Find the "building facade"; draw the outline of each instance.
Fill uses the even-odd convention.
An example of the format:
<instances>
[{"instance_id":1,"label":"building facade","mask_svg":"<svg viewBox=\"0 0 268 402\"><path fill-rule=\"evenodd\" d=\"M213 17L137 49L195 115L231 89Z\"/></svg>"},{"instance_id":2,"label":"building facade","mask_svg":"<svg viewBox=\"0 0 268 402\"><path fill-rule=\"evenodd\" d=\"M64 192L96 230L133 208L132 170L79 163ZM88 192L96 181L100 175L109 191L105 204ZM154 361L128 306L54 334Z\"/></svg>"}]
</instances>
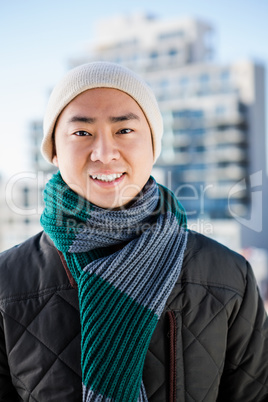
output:
<instances>
[{"instance_id":1,"label":"building facade","mask_svg":"<svg viewBox=\"0 0 268 402\"><path fill-rule=\"evenodd\" d=\"M265 145L265 74L264 67L248 60L222 65L213 61L215 48L213 27L208 23L189 18L185 19L164 20L141 14L125 17L119 17L98 23L96 30L96 40L88 47L88 52L83 58L70 60L70 67L87 62L99 60L121 63L142 75L156 94L164 119L164 131L162 152L154 168L154 174L159 181L172 189L185 206L189 219L195 222L201 219L208 221L221 220L225 225L228 220L235 219L240 228L241 246L246 247L251 245L268 249L267 233L268 214L261 205L261 201L268 193ZM261 196L257 197L251 189L257 185L261 186Z\"/></svg>"},{"instance_id":2,"label":"building facade","mask_svg":"<svg viewBox=\"0 0 268 402\"><path fill-rule=\"evenodd\" d=\"M0 239L0 252L20 243L41 230L41 226L39 222L40 215L43 207L43 196L42 192L47 176L42 172L29 171L16 174L6 180L2 184L2 196L0 202L0 220L1 224Z\"/></svg>"},{"instance_id":3,"label":"building facade","mask_svg":"<svg viewBox=\"0 0 268 402\"><path fill-rule=\"evenodd\" d=\"M265 144L265 74L264 67L249 60L223 65L215 62L215 33L211 24L190 18L165 20L142 14L137 14L100 21L96 27L96 36L81 59L69 59L69 69L83 63L97 60L110 61L123 64L143 76L156 94L164 120L164 131L162 152L155 165L153 173L157 180L173 190L185 207L191 227L220 240L226 244L237 249L254 246L268 249L268 212L264 206L268 195ZM44 160L40 153L40 146L43 134L41 121L33 121L29 128L29 155L31 169L36 175L36 179L27 178L16 183L20 205L28 198L26 209L33 210L36 201L40 212L42 208L42 191L47 177L56 170ZM28 227L39 228L39 213L21 219L19 234L28 233Z\"/></svg>"},{"instance_id":4,"label":"building facade","mask_svg":"<svg viewBox=\"0 0 268 402\"><path fill-rule=\"evenodd\" d=\"M29 124L28 145L29 170L17 173L7 179L0 180L1 197L0 200L0 252L20 243L42 230L40 223L40 216L43 210L44 205L43 200L43 191L47 181L56 170L56 168L46 162L40 152L40 146L43 136L43 132L42 121L33 121Z\"/></svg>"}]
</instances>

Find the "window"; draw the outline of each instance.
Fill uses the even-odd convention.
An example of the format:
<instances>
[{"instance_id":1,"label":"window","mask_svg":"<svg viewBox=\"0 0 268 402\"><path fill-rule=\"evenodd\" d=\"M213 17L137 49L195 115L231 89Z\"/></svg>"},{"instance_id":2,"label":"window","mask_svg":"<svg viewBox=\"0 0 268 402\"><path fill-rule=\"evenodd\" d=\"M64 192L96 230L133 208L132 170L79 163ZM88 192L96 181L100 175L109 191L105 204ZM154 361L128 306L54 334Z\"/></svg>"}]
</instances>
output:
<instances>
[{"instance_id":1,"label":"window","mask_svg":"<svg viewBox=\"0 0 268 402\"><path fill-rule=\"evenodd\" d=\"M121 64L123 61L121 57L119 56L117 56L116 58L115 56L114 63Z\"/></svg>"},{"instance_id":2,"label":"window","mask_svg":"<svg viewBox=\"0 0 268 402\"><path fill-rule=\"evenodd\" d=\"M233 88L232 85L230 78L230 71L228 70L223 70L220 75L221 85L222 89L221 87L222 92L228 93L233 92L237 92L237 88Z\"/></svg>"},{"instance_id":3,"label":"window","mask_svg":"<svg viewBox=\"0 0 268 402\"><path fill-rule=\"evenodd\" d=\"M223 70L221 73L220 77L221 81L225 83L229 81L230 77L230 71L228 70Z\"/></svg>"},{"instance_id":4,"label":"window","mask_svg":"<svg viewBox=\"0 0 268 402\"><path fill-rule=\"evenodd\" d=\"M210 78L208 74L202 74L199 78L201 84L208 84L210 79Z\"/></svg>"},{"instance_id":5,"label":"window","mask_svg":"<svg viewBox=\"0 0 268 402\"><path fill-rule=\"evenodd\" d=\"M33 130L38 131L42 131L43 127L43 123L42 122L38 122L36 121L32 123L32 126Z\"/></svg>"},{"instance_id":6,"label":"window","mask_svg":"<svg viewBox=\"0 0 268 402\"><path fill-rule=\"evenodd\" d=\"M215 114L218 116L222 116L224 115L226 111L226 107L223 105L217 105L215 109Z\"/></svg>"},{"instance_id":7,"label":"window","mask_svg":"<svg viewBox=\"0 0 268 402\"><path fill-rule=\"evenodd\" d=\"M207 148L203 145L199 145L197 146L193 149L197 152L201 152L201 153L205 151L206 149Z\"/></svg>"},{"instance_id":8,"label":"window","mask_svg":"<svg viewBox=\"0 0 268 402\"><path fill-rule=\"evenodd\" d=\"M27 207L29 206L29 189L26 187L24 187L23 190L24 206Z\"/></svg>"},{"instance_id":9,"label":"window","mask_svg":"<svg viewBox=\"0 0 268 402\"><path fill-rule=\"evenodd\" d=\"M206 130L204 128L200 127L199 128L191 129L191 132L190 130L191 135L193 135L200 136L205 134L206 132Z\"/></svg>"},{"instance_id":10,"label":"window","mask_svg":"<svg viewBox=\"0 0 268 402\"><path fill-rule=\"evenodd\" d=\"M182 110L177 110L173 111L173 117L176 118L199 118L199 119L203 117L204 115L204 114L203 110L193 109L186 109Z\"/></svg>"},{"instance_id":11,"label":"window","mask_svg":"<svg viewBox=\"0 0 268 402\"><path fill-rule=\"evenodd\" d=\"M157 57L159 56L157 51L152 51L150 54L150 58L153 59L159 58Z\"/></svg>"},{"instance_id":12,"label":"window","mask_svg":"<svg viewBox=\"0 0 268 402\"><path fill-rule=\"evenodd\" d=\"M158 37L159 40L166 40L170 39L183 38L185 34L183 30L178 30L176 31L171 31L163 33L161 33Z\"/></svg>"},{"instance_id":13,"label":"window","mask_svg":"<svg viewBox=\"0 0 268 402\"><path fill-rule=\"evenodd\" d=\"M189 84L189 78L187 77L183 77L181 78L180 78L179 82L180 86L184 88L188 86Z\"/></svg>"},{"instance_id":14,"label":"window","mask_svg":"<svg viewBox=\"0 0 268 402\"><path fill-rule=\"evenodd\" d=\"M166 89L169 85L169 81L166 79L165 79L160 82L160 86L162 89Z\"/></svg>"},{"instance_id":15,"label":"window","mask_svg":"<svg viewBox=\"0 0 268 402\"><path fill-rule=\"evenodd\" d=\"M199 89L197 93L200 95L206 95L208 94L210 90L209 86L210 80L210 76L207 74L203 74L199 76L199 82L200 84Z\"/></svg>"},{"instance_id":16,"label":"window","mask_svg":"<svg viewBox=\"0 0 268 402\"><path fill-rule=\"evenodd\" d=\"M174 57L175 56L180 52L176 49L174 48L172 49L170 49L168 53L169 55L170 56Z\"/></svg>"}]
</instances>

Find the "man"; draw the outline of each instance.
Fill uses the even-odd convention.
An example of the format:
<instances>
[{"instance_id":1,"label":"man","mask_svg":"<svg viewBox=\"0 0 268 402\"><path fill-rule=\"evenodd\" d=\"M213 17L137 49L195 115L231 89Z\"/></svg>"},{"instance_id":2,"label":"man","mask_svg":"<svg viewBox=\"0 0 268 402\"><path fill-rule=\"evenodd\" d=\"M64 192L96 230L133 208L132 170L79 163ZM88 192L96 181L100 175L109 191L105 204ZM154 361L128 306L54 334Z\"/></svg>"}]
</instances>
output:
<instances>
[{"instance_id":1,"label":"man","mask_svg":"<svg viewBox=\"0 0 268 402\"><path fill-rule=\"evenodd\" d=\"M96 62L77 67L69 72L52 92L44 121L44 137L42 148L45 158L60 169L48 183L45 190L45 208L41 218L44 231L20 245L2 254L0 258L1 281L0 286L0 401L36 401L40 402L67 401L237 401L268 401L268 321L251 268L242 257L206 237L188 230L184 210L173 194L150 177L153 164L159 155L162 132L162 119L154 96L149 87L136 74L125 68L112 63Z\"/></svg>"}]
</instances>

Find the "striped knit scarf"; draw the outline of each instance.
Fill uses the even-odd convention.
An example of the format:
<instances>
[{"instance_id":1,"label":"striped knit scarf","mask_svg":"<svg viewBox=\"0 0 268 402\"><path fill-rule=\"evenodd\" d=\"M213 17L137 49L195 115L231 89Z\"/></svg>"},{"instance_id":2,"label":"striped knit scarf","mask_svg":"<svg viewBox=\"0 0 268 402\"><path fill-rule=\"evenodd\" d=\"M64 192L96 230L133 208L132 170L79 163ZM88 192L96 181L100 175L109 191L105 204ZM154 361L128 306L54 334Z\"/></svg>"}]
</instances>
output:
<instances>
[{"instance_id":1,"label":"striped knit scarf","mask_svg":"<svg viewBox=\"0 0 268 402\"><path fill-rule=\"evenodd\" d=\"M167 189L159 185L151 177L135 201L129 208L122 210L106 210L93 205L71 190L57 172L48 183L45 190L45 208L41 218L41 223L57 248L62 252L68 267L78 286L81 326L81 360L83 391L83 401L116 401L125 402L148 401L142 379L143 367L150 340L168 297L179 276L187 240L186 219L184 211L174 195Z\"/></svg>"}]
</instances>

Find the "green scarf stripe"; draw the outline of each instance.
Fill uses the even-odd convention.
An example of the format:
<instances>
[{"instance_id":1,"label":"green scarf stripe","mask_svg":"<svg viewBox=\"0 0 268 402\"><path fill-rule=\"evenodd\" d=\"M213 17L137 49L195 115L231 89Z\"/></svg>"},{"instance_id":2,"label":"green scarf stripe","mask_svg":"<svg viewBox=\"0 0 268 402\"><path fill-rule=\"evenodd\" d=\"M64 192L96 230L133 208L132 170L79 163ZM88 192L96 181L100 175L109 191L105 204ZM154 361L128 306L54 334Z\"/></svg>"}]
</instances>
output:
<instances>
[{"instance_id":1,"label":"green scarf stripe","mask_svg":"<svg viewBox=\"0 0 268 402\"><path fill-rule=\"evenodd\" d=\"M179 226L183 228L187 229L187 219L186 212L182 205L179 202L174 196L174 195L169 189L162 185L158 184L160 192L161 198L161 205L162 203L161 209L172 212L177 219Z\"/></svg>"},{"instance_id":2,"label":"green scarf stripe","mask_svg":"<svg viewBox=\"0 0 268 402\"><path fill-rule=\"evenodd\" d=\"M82 253L72 254L64 252L63 253L64 257L71 272L76 282L80 280L83 276L83 268L95 260L99 258L107 257L105 256L109 255L110 250L103 249L101 250L94 250L90 253Z\"/></svg>"},{"instance_id":3,"label":"green scarf stripe","mask_svg":"<svg viewBox=\"0 0 268 402\"><path fill-rule=\"evenodd\" d=\"M80 306L81 313L84 317L83 337L82 340L88 336L90 331L91 336L97 336L102 324L98 319L97 310L92 312L88 309L87 305L88 303L97 304L101 303L103 308L105 312L105 316L110 313L113 317L117 312L113 309L113 306L110 301L111 294L106 292L106 285L110 285L103 281L103 279L98 277L99 276L93 275L95 276L87 280L86 284L83 289L86 293L90 288L90 301L88 297ZM114 303L119 303L118 308L120 307L121 299L121 294L115 293L115 287L114 290ZM100 340L98 338L96 341ZM98 290L101 289L101 292ZM85 353L87 352L85 349Z\"/></svg>"},{"instance_id":4,"label":"green scarf stripe","mask_svg":"<svg viewBox=\"0 0 268 402\"><path fill-rule=\"evenodd\" d=\"M108 400L115 402L148 402L142 379L142 374L146 355L153 332L162 313L167 299L179 275L187 242L187 232L180 227L186 228L186 217L185 212L173 193L150 178L137 198L129 208L116 211L103 210L78 195L67 186L58 172L48 183L45 190L45 208L41 218L41 223L58 249L62 252L68 267L78 286L78 291L81 327L81 363L83 386L83 402L89 402L99 400Z\"/></svg>"},{"instance_id":5,"label":"green scarf stripe","mask_svg":"<svg viewBox=\"0 0 268 402\"><path fill-rule=\"evenodd\" d=\"M118 326L120 329L120 333L117 334L118 336L126 330L128 333L130 329L126 327L126 322L124 314L128 314L130 317L130 319L132 315L134 320L137 318L133 315L134 313L138 315L138 306L135 310L134 306L129 305L129 306L125 303L122 309L122 306L118 307L117 316L114 312L113 316L117 318L118 318ZM116 335L117 327L113 328L109 326L105 318L103 320L109 328L109 331L107 328L103 333L105 336L107 332L107 339L109 339L112 335ZM94 335L97 331L98 328L93 327L93 329L91 333L90 331L90 336L94 336ZM94 345L97 346L102 342L101 338L96 339L96 340ZM122 313L121 317L119 312L123 312ZM87 352L87 348L86 347L85 352L86 353ZM94 325L94 321L92 320L93 321L92 325ZM142 310L140 313L144 313ZM139 318L142 318L140 314ZM87 345L89 346L87 347L91 346L93 345ZM95 317L96 319L99 317ZM98 327L100 323L99 321L99 323ZM120 310L121 307L121 311Z\"/></svg>"},{"instance_id":6,"label":"green scarf stripe","mask_svg":"<svg viewBox=\"0 0 268 402\"><path fill-rule=\"evenodd\" d=\"M116 389L116 393L119 397L118 398L119 401L126 401L131 400L136 401L138 396L138 392L137 391L140 387L141 382L142 378L142 371L139 370L140 365L144 366L144 362L151 338L153 332L156 326L157 320L153 325L145 322L143 331L140 335L144 342L140 343L142 349L142 354L135 353L134 357L129 356L127 361L125 363L126 370L123 371L123 366L119 365L119 369L122 373L121 383L119 385L118 389ZM129 379L131 375L133 379L133 384L129 383Z\"/></svg>"},{"instance_id":7,"label":"green scarf stripe","mask_svg":"<svg viewBox=\"0 0 268 402\"><path fill-rule=\"evenodd\" d=\"M115 366L120 362L121 367L124 367L123 361L128 358L127 353L124 358L124 349L126 344L133 345L133 349L137 349L137 340L140 335L135 334L135 328L144 322L145 327L140 330L141 334L141 341L147 329L153 331L157 318L154 313L143 307L125 295L109 284L104 282L101 278L92 277L86 282L89 289L92 290L93 299L90 310L87 311L88 314L82 313L84 310L83 305L80 306L81 310L81 314L84 318L81 317L82 335L82 349L84 353L82 356L82 366L87 365L89 356L87 352L92 349L96 353L89 357L101 365L95 371L100 372L107 369L101 361L101 355L105 355L105 365L109 364L109 349L111 342L116 352L116 360L111 352L111 357L114 361ZM102 288L102 296L99 296L99 289ZM84 384L88 384L88 380L83 378ZM100 328L104 325L104 330L100 333ZM93 295L98 295L99 297L95 299ZM121 338L126 340L121 343ZM133 352L138 354L138 350ZM102 300L103 295L105 295L104 299ZM117 325L113 325L116 321Z\"/></svg>"},{"instance_id":8,"label":"green scarf stripe","mask_svg":"<svg viewBox=\"0 0 268 402\"><path fill-rule=\"evenodd\" d=\"M131 400L130 395L132 391L136 397L132 400L136 400L139 393L140 381L142 377L142 370L140 370L141 365L143 367L146 354L143 349L140 353L134 353L134 355L124 356L123 361L116 360L112 366L107 366L106 371L102 370L104 366L96 368L98 375L103 375L103 377L95 377L93 372L92 375L96 382L90 388L95 389L97 392L109 397L116 396L116 400L129 402ZM150 329L145 320L144 325L141 329L145 335L152 335L154 328ZM117 382L112 374L112 370L117 365ZM139 342L141 347L148 348L147 338L144 343ZM109 376L107 376L108 370L111 370ZM126 345L126 348L131 347L131 345ZM118 353L117 348L113 352ZM138 384L138 388L135 388L135 384ZM111 354L110 358L113 358L113 354ZM105 359L109 358L109 354L105 358ZM127 394L124 399L123 394ZM97 382L99 378L99 385ZM89 385L90 383L90 377L89 379Z\"/></svg>"},{"instance_id":9,"label":"green scarf stripe","mask_svg":"<svg viewBox=\"0 0 268 402\"><path fill-rule=\"evenodd\" d=\"M102 297L98 297L94 302L87 314L83 314L84 309L81 305L81 320L82 334L88 333L82 337L82 366L88 374L86 378L82 378L85 385L90 384L91 389L109 397L113 396L113 390L120 379L122 382L121 373L126 371L126 362L132 361L132 367L126 372L134 373L133 369L140 367L140 375L142 375L142 371L145 354L140 353L144 348L143 344L148 341L148 335L152 335L153 331L158 320L154 313L138 304L109 284L104 282L101 278L88 278L87 284L94 294L99 294L98 289L102 287ZM126 382L130 381L132 388L135 375L131 374L126 376ZM94 364L90 371L89 365L91 365L94 360ZM100 332L100 327L104 327L104 331ZM101 381L104 377L106 382ZM137 346L141 343L141 347ZM120 366L120 370L116 369Z\"/></svg>"},{"instance_id":10,"label":"green scarf stripe","mask_svg":"<svg viewBox=\"0 0 268 402\"><path fill-rule=\"evenodd\" d=\"M90 212L94 210L94 206L88 201L71 190L63 180L59 172L52 177L52 186L47 186L44 191L44 199L46 206L41 218L41 222L44 226L49 223L50 227L50 236L57 248L67 252L78 234L81 230L81 227L76 225L73 218L75 215L79 216L80 223L85 225L90 216ZM53 219L45 213L50 210L55 218ZM68 235L66 238L66 229L68 231Z\"/></svg>"}]
</instances>

